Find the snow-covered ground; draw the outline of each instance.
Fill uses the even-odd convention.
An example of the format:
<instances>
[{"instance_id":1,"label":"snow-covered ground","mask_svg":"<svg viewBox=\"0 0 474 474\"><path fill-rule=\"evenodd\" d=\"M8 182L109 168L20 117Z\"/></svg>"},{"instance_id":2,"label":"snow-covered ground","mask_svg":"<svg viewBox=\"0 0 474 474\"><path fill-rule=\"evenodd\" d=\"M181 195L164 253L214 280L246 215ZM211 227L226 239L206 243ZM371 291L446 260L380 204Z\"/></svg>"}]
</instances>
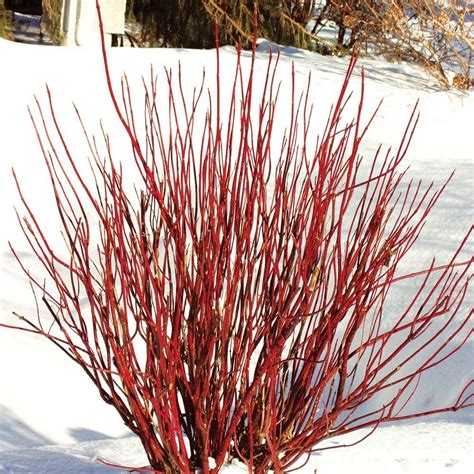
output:
<instances>
[{"instance_id":1,"label":"snow-covered ground","mask_svg":"<svg viewBox=\"0 0 474 474\"><path fill-rule=\"evenodd\" d=\"M472 424L438 421L382 427L362 443L348 448L331 449L312 456L306 465L294 472L301 474L318 474L340 473L369 474L456 474L472 474L472 460L473 437ZM111 460L124 465L143 466L147 463L137 438L126 437L119 439L107 439L59 445L41 445L34 447L0 452L0 472L39 472L59 474L67 472L82 473L94 473L119 472L99 463L96 458ZM243 474L248 471L239 463L234 461L222 469L222 474ZM335 447L349 441L339 438L324 444L329 447ZM358 438L353 434L350 441Z\"/></svg>"},{"instance_id":2,"label":"snow-covered ground","mask_svg":"<svg viewBox=\"0 0 474 474\"><path fill-rule=\"evenodd\" d=\"M0 472L100 472L110 470L94 461L98 457L136 467L147 463L138 441L131 436L114 410L103 403L88 379L55 347L40 338L0 328ZM68 139L80 156L84 147L71 106L72 100L78 105L92 131L98 131L101 117L111 132L117 125L113 120L104 81L100 55L98 50L20 45L0 40L0 323L14 323L12 311L22 314L35 314L35 304L31 291L9 250L8 241L12 241L28 262L31 256L20 234L13 207L19 204L11 173L13 166L41 219L50 220L52 236L55 230L55 218L51 211L51 196L39 150L26 108L35 94L45 103L44 82L48 83L54 94L57 112ZM420 100L421 119L406 162L411 166L408 176L441 183L455 167L456 175L432 215L411 258L415 269L422 268L434 256L445 261L472 224L474 215L474 139L473 135L474 93L442 93L422 72L413 67L376 60L362 60L366 73L366 116L383 97L383 106L365 141L364 152L373 153L378 144L397 145L416 99ZM474 421L472 411L449 416L383 427L361 444L350 448L332 449L315 454L299 473L353 473L472 473L474 462ZM164 66L175 66L181 61L186 86L191 92L205 66L211 76L216 63L214 51L121 49L109 52L114 79L126 71L132 83L139 83L141 74L148 74L150 62L158 72ZM308 72L312 74L312 94L322 124L327 110L336 96L347 65L346 58L327 58L292 48L283 48L279 75L288 88L291 63L295 64L297 80L302 88ZM473 378L474 343L472 339L460 353L423 380L425 391L415 402L414 409L450 404L467 381ZM235 52L230 48L222 48L221 57L224 72L235 62ZM262 42L259 48L258 74L264 73L269 43ZM350 435L350 441L339 438L327 442L327 447L346 444L360 437L359 433ZM465 304L465 311L473 306L472 290ZM226 472L241 472L238 466L227 466ZM119 155L124 150L117 135ZM358 91L357 73L352 86ZM468 253L472 255L472 241Z\"/></svg>"}]
</instances>

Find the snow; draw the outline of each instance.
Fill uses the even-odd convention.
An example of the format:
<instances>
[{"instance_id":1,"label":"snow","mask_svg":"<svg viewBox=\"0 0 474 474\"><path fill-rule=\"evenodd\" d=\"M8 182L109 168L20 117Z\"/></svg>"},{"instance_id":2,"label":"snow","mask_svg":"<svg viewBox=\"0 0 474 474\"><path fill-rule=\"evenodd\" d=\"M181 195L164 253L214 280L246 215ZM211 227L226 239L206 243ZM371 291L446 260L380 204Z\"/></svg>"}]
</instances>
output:
<instances>
[{"instance_id":1,"label":"snow","mask_svg":"<svg viewBox=\"0 0 474 474\"><path fill-rule=\"evenodd\" d=\"M472 472L472 453L473 431L471 424L442 421L444 422L424 422L385 427L380 428L362 443L348 448L330 449L311 456L310 461L296 472L300 474L313 474L316 467L318 474L350 472L356 474L410 474L414 473L425 474L467 474ZM141 466L146 465L146 458L141 450L138 438L127 437L119 439L109 439L60 445L41 445L36 447L0 452L0 472L10 473L25 472L41 472L53 474L69 473L102 473L111 472L111 468L101 464L98 459L111 460L126 465ZM242 474L248 471L241 463L234 460L221 470L222 474ZM359 435L351 435L348 440L340 438L326 442L325 446L332 448L337 447L341 444L359 439ZM128 472L118 469L114 472Z\"/></svg>"},{"instance_id":2,"label":"snow","mask_svg":"<svg viewBox=\"0 0 474 474\"><path fill-rule=\"evenodd\" d=\"M35 336L1 328L0 333L0 472L105 472L111 470L97 462L97 457L128 466L146 466L146 459L137 439L132 437L114 410L103 403L87 377L51 344ZM48 83L53 93L58 114L66 135L80 155L85 150L70 103L76 102L92 131L98 131L101 118L109 131L117 130L105 88L100 53L94 49L47 47L15 44L0 39L0 57L2 68L0 79L0 223L0 323L15 323L12 311L22 314L35 314L35 302L30 289L9 250L8 241L12 241L28 263L33 261L20 233L13 208L19 204L11 172L13 166L41 218L50 221L51 234L55 235L55 216L49 210L52 202L45 171L26 107L33 104L33 94L46 104L44 84ZM474 215L474 151L472 131L474 112L474 94L439 91L428 76L413 66L370 59L360 61L366 72L366 116L383 97L383 106L366 139L363 150L370 155L379 144L396 145L416 100L420 101L421 119L406 162L411 167L408 176L441 183L455 167L456 175L432 215L412 256L417 268L422 268L434 256L445 261L472 224ZM473 465L474 420L472 410L455 416L446 416L381 427L365 441L351 448L331 449L314 454L307 465L296 472L321 474L342 472L361 473L470 473ZM115 49L109 52L113 76L117 85L121 72L126 71L133 85L139 83L141 74L148 75L150 62L156 71L181 62L186 89L192 90L205 66L210 78L215 68L215 51ZM300 87L304 85L308 72L312 74L312 93L321 121L336 95L347 65L347 58L327 58L293 48L283 48L279 73L285 91L293 62ZM472 340L461 352L423 379L425 390L415 401L414 409L450 404L473 374L474 346ZM261 40L259 44L258 74L264 73L268 51L275 46ZM225 46L221 51L222 71L236 59L234 49ZM363 436L364 432L347 435L349 439L336 438L325 442L328 447L351 443ZM222 471L228 474L246 472L235 460ZM472 291L466 302L466 309L473 306ZM358 89L359 71L353 81L354 91ZM121 150L122 137L117 133L117 150ZM472 256L472 241L468 253Z\"/></svg>"}]
</instances>

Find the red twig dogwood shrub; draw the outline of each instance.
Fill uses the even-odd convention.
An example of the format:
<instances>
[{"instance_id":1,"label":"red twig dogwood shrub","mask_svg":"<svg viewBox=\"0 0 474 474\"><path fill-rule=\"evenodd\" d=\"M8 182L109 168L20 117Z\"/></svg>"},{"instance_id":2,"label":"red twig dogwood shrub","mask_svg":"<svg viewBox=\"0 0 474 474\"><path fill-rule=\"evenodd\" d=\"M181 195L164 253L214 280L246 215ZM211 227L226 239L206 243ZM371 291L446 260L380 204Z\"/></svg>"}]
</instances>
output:
<instances>
[{"instance_id":1,"label":"red twig dogwood shrub","mask_svg":"<svg viewBox=\"0 0 474 474\"><path fill-rule=\"evenodd\" d=\"M217 77L213 95L202 86L189 100L183 89L180 70L177 80L167 70L168 91L159 90L154 79L145 86L145 124L140 128L127 80L123 79L123 106L112 89L105 51L104 58L110 95L131 144L131 157L140 178L131 188L127 175L113 155L112 138L105 136L107 154L104 158L93 138L88 137L95 179L88 182L79 168L79 158L63 136L49 92L48 110L39 105L33 119L46 163L68 252L62 253L51 246L31 204L19 192L27 213L20 221L26 238L49 279L47 286L30 274L18 257L33 284L41 290L47 314L35 319L23 317L23 329L45 336L83 368L105 402L114 406L127 426L140 438L154 473L216 473L229 457L241 459L251 472L282 472L326 438L386 422L473 405L469 384L450 407L433 408L424 413L408 411L422 375L461 348L467 337L471 315L461 308L468 287L470 262L459 262L469 232L449 263L403 275L396 269L409 252L442 190L416 182L404 183L400 167L416 123L414 111L397 152L372 156L368 164L360 155L360 145L369 124L362 124L363 85L357 115L350 124L343 121L349 80L356 63L352 60L322 135L311 145L312 108L308 101L308 91L298 96L293 73L291 107L278 115L279 87L275 77L278 58L269 58L263 88L255 95L255 53L247 70L238 53L230 96L224 96L221 89L222 73L217 52ZM401 301L387 326L385 319L387 301L398 284L411 280L415 289L406 301ZM285 120L285 136L274 136L276 122ZM207 111L201 115L199 105L208 99Z\"/></svg>"}]
</instances>

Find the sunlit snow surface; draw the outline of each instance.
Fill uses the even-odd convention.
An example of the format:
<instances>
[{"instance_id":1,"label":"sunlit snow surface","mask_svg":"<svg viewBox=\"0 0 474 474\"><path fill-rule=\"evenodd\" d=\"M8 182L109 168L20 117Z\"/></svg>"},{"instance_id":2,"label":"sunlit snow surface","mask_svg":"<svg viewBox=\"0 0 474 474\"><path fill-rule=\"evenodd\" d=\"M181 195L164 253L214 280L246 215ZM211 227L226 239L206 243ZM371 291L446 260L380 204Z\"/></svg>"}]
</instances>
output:
<instances>
[{"instance_id":1,"label":"sunlit snow surface","mask_svg":"<svg viewBox=\"0 0 474 474\"><path fill-rule=\"evenodd\" d=\"M0 329L0 472L103 472L111 470L95 462L96 456L132 467L147 464L139 442L132 438L114 410L102 402L87 377L53 346L38 337ZM106 91L100 54L93 50L20 45L0 40L0 321L14 324L13 312L32 315L36 310L31 290L9 251L8 240L12 240L27 264L34 261L20 234L13 207L19 205L11 173L14 167L33 206L43 220L50 222L51 238L56 239L56 224L47 177L26 107L33 104L34 93L46 104L44 82L48 83L53 92L57 112L68 140L80 156L86 156L84 144L70 103L77 103L92 133L97 132L102 118L109 132L117 130ZM380 144L397 145L416 99L420 100L421 119L405 164L410 165L409 177L440 183L456 168L455 177L433 212L416 248L410 257L415 269L424 268L433 256L445 262L473 223L474 155L474 94L441 92L429 78L416 68L374 60L360 61L366 72L366 117L383 97L384 102L362 148L369 157ZM351 448L332 449L315 454L299 472L320 474L346 472L357 473L472 473L474 436L472 412L455 416L383 427L361 444ZM308 71L312 74L311 94L319 117L315 128L324 126L325 114L336 97L348 59L324 57L287 47L282 52L278 78L283 82L279 106L285 109L292 65L294 61L298 88L304 87ZM181 62L185 88L191 94L204 66L211 81L215 70L215 51L121 49L110 51L112 73L117 86L120 74L126 71L133 86L139 86L142 74L148 76L150 63L160 75L164 66L176 67ZM473 345L472 340L461 353L423 379L425 390L412 408L420 410L437 405L449 405L472 376ZM221 65L224 76L232 71L236 52L231 48L222 48ZM256 71L260 78L265 72L269 44L264 42L260 44ZM116 133L118 159L127 158L123 135ZM347 440L339 438L327 442L324 446L347 444L358 439L364 433L355 433ZM233 463L225 468L226 473L246 472ZM358 71L351 84L356 94L360 83ZM466 300L465 308L472 308L472 291ZM464 256L472 255L472 241Z\"/></svg>"},{"instance_id":2,"label":"sunlit snow surface","mask_svg":"<svg viewBox=\"0 0 474 474\"><path fill-rule=\"evenodd\" d=\"M311 456L305 466L295 471L299 474L314 474L317 468L317 474L325 474L350 472L356 474L416 474L436 474L440 473L459 474L472 474L472 463L473 433L472 424L437 421L383 427L360 444L348 448L332 449ZM108 439L59 445L41 445L36 447L0 452L0 472L42 472L46 473L81 472L128 472L125 470L112 469L101 464L97 458L105 459L126 465L142 466L146 464L146 459L138 439L133 436L119 439ZM233 459L220 472L227 474L247 473L245 466ZM335 447L343 443L353 442L367 431L325 442L323 446Z\"/></svg>"}]
</instances>

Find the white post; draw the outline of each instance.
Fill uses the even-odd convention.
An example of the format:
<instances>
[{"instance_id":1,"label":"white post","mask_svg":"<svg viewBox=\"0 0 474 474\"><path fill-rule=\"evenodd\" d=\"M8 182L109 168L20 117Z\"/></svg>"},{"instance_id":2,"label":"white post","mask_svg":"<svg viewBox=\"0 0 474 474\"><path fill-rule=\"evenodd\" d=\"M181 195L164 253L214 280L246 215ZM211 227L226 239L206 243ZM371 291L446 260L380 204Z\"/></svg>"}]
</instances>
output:
<instances>
[{"instance_id":1,"label":"white post","mask_svg":"<svg viewBox=\"0 0 474 474\"><path fill-rule=\"evenodd\" d=\"M100 43L100 37L98 19L95 0L64 0L62 16L62 29L64 33L64 45L90 46L94 46ZM123 34L125 27L125 18L126 0L100 0L101 12L105 34Z\"/></svg>"},{"instance_id":2,"label":"white post","mask_svg":"<svg viewBox=\"0 0 474 474\"><path fill-rule=\"evenodd\" d=\"M62 13L61 24L61 28L63 32L64 36L64 44L68 46L76 44L75 39L76 26L78 15L77 11L79 7L78 0L64 0Z\"/></svg>"}]
</instances>

